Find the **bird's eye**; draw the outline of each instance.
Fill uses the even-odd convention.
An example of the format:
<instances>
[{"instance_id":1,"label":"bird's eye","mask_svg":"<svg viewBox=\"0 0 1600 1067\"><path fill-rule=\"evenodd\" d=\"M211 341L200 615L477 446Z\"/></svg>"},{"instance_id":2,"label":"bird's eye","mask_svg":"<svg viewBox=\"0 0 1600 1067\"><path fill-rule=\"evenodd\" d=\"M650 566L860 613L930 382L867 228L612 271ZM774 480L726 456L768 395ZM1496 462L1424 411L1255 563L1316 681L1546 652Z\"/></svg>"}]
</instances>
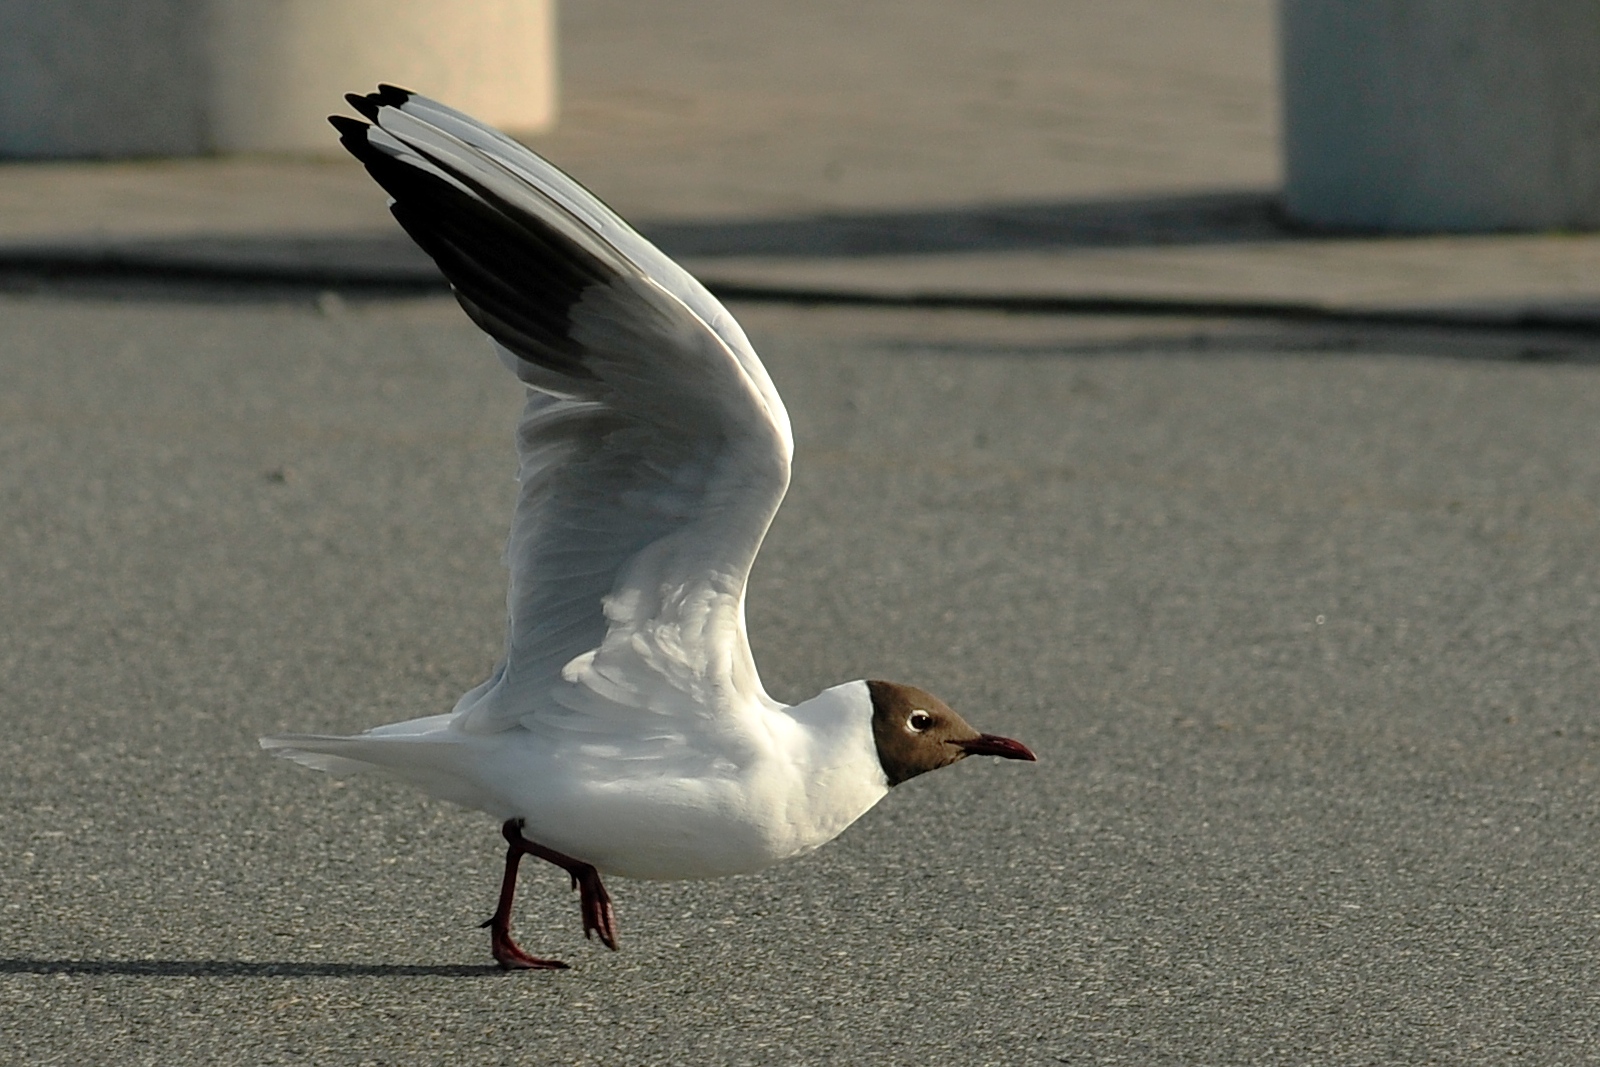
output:
<instances>
[{"instance_id":1,"label":"bird's eye","mask_svg":"<svg viewBox=\"0 0 1600 1067\"><path fill-rule=\"evenodd\" d=\"M920 733L929 730L934 722L933 716L924 710L914 710L908 718L907 725L912 731Z\"/></svg>"}]
</instances>

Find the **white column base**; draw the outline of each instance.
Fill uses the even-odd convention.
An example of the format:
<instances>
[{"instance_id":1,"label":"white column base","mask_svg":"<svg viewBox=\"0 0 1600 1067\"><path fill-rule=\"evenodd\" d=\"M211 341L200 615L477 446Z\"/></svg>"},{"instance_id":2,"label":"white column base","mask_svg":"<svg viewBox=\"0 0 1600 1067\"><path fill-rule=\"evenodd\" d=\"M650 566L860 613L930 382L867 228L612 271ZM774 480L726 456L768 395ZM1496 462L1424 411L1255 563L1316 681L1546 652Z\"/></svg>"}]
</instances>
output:
<instances>
[{"instance_id":1,"label":"white column base","mask_svg":"<svg viewBox=\"0 0 1600 1067\"><path fill-rule=\"evenodd\" d=\"M1296 220L1319 226L1387 231L1463 231L1585 229L1600 226L1600 7L1570 0L1281 0L1286 210Z\"/></svg>"},{"instance_id":2,"label":"white column base","mask_svg":"<svg viewBox=\"0 0 1600 1067\"><path fill-rule=\"evenodd\" d=\"M27 158L166 156L229 152L332 154L339 150L324 117L345 109L343 93L368 91L386 81L438 98L513 133L533 133L551 127L556 115L555 0L52 0L48 3L17 4L0 39L0 156Z\"/></svg>"}]
</instances>

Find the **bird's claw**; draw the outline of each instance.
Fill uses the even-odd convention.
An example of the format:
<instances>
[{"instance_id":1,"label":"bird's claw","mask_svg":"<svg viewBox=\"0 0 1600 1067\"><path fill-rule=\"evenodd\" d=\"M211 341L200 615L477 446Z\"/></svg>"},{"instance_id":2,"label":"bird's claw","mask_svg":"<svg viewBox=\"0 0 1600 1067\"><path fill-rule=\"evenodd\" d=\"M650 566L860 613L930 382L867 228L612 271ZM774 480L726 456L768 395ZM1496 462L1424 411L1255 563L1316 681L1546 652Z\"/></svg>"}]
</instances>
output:
<instances>
[{"instance_id":1,"label":"bird's claw","mask_svg":"<svg viewBox=\"0 0 1600 1067\"><path fill-rule=\"evenodd\" d=\"M584 875L580 884L582 912L585 938L596 935L606 947L614 951L618 948L617 929L611 899L597 872L591 868Z\"/></svg>"},{"instance_id":2,"label":"bird's claw","mask_svg":"<svg viewBox=\"0 0 1600 1067\"><path fill-rule=\"evenodd\" d=\"M569 965L559 960L539 958L527 953L508 937L497 937L492 939L492 953L499 967L503 970L533 969L538 970L560 970L569 969Z\"/></svg>"}]
</instances>

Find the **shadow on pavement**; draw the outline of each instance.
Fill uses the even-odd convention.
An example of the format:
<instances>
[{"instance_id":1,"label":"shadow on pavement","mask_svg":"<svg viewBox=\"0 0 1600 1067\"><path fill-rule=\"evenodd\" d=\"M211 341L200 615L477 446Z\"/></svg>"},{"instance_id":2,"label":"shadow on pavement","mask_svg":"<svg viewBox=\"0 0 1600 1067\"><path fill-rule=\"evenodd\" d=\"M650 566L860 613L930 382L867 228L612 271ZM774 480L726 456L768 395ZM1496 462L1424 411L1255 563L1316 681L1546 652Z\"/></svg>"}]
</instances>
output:
<instances>
[{"instance_id":1,"label":"shadow on pavement","mask_svg":"<svg viewBox=\"0 0 1600 1067\"><path fill-rule=\"evenodd\" d=\"M670 256L691 261L713 292L723 299L802 305L971 310L1027 314L1088 314L1236 318L1353 326L1526 330L1589 335L1600 331L1600 305L1588 299L1518 297L1499 302L1446 302L1409 306L1357 307L1260 295L1248 287L1232 296L914 291L909 293L743 280L735 263L730 277L717 277L716 259L859 260L875 257L1067 252L1089 249L1272 244L1366 238L1372 235L1302 231L1283 220L1275 191L1246 189L1175 195L964 205L938 209L825 212L779 219L642 221L637 228ZM160 287L178 285L191 297L208 288L217 297L254 299L302 299L304 291L343 291L375 298L444 293L449 288L431 260L397 227L388 233L211 235L52 241L0 245L0 292L122 288L118 295L171 299Z\"/></svg>"},{"instance_id":2,"label":"shadow on pavement","mask_svg":"<svg viewBox=\"0 0 1600 1067\"><path fill-rule=\"evenodd\" d=\"M672 257L855 258L877 256L1047 251L1091 248L1220 244L1291 240L1296 234L1280 220L1275 194L1265 191L1224 191L1203 194L1031 203L971 205L929 210L828 213L781 218L639 222L638 229ZM397 227L392 233L244 235L46 240L0 246L0 269L62 275L117 274L188 280L226 278L238 281L440 287L444 284L431 260Z\"/></svg>"},{"instance_id":3,"label":"shadow on pavement","mask_svg":"<svg viewBox=\"0 0 1600 1067\"><path fill-rule=\"evenodd\" d=\"M290 961L193 960L82 960L60 959L0 959L0 974L157 976L166 977L469 977L503 973L495 966L377 964Z\"/></svg>"},{"instance_id":4,"label":"shadow on pavement","mask_svg":"<svg viewBox=\"0 0 1600 1067\"><path fill-rule=\"evenodd\" d=\"M1298 234L1282 220L1276 194L1268 191L1221 191L1188 195L1121 197L1075 201L977 205L928 210L824 213L786 218L726 221L641 222L639 229L671 256L708 258L751 256L786 258L817 258L1043 251L1114 247L1198 245L1291 240Z\"/></svg>"}]
</instances>

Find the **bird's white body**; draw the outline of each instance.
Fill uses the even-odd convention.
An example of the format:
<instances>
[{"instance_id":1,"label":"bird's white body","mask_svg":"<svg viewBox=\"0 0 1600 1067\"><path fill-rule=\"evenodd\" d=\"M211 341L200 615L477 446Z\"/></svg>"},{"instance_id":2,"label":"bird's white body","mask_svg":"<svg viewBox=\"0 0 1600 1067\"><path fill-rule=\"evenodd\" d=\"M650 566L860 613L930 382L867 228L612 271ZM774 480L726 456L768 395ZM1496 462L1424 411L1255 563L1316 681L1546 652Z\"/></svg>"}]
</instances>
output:
<instances>
[{"instance_id":1,"label":"bird's white body","mask_svg":"<svg viewBox=\"0 0 1600 1067\"><path fill-rule=\"evenodd\" d=\"M490 337L500 358L527 388L517 435L520 489L505 555L510 574L505 654L489 679L463 696L451 712L378 727L354 736L292 735L262 738L264 749L334 774L376 770L497 818L509 847L499 904L489 926L492 954L503 968L565 967L522 951L509 934L518 863L529 854L567 869L579 891L585 931L615 949L617 925L601 873L644 879L708 878L750 872L811 851L836 837L899 782L975 753L1033 760L1021 742L976 731L930 693L885 682L849 681L792 707L777 703L762 688L746 635L744 597L751 565L788 486L794 442L782 400L739 325L704 287L565 174L496 130L424 97L388 86L348 100L371 124L335 116L342 142L390 193L392 213L448 277L464 310Z\"/></svg>"},{"instance_id":2,"label":"bird's white body","mask_svg":"<svg viewBox=\"0 0 1600 1067\"><path fill-rule=\"evenodd\" d=\"M708 878L750 872L811 851L833 839L887 793L888 784L873 743L871 704L865 683L851 681L792 708L752 706L728 723L694 737L663 730L650 737L596 734L580 738L559 727L520 728L488 734L469 733L457 725L460 712L393 724L351 738L287 739L269 744L297 762L338 773L378 767L443 799L485 811L499 820L522 819L526 836L613 874L640 879Z\"/></svg>"},{"instance_id":3,"label":"bird's white body","mask_svg":"<svg viewBox=\"0 0 1600 1067\"><path fill-rule=\"evenodd\" d=\"M751 656L744 624L744 590L751 565L788 484L793 442L784 404L740 327L705 288L565 174L516 142L454 110L406 91L387 89L352 101L374 125L336 119L346 145L392 194L392 212L449 276L464 310L489 334L501 359L526 385L527 403L517 431L520 491L505 558L511 572L505 657L489 680L464 696L451 713L384 726L353 737L295 735L262 739L264 747L309 766L340 773L375 768L445 798L521 823L527 838L606 872L644 878L710 877L758 869L829 841L885 793L888 780L874 753L871 700L864 682L843 685L790 709L765 694Z\"/></svg>"}]
</instances>

